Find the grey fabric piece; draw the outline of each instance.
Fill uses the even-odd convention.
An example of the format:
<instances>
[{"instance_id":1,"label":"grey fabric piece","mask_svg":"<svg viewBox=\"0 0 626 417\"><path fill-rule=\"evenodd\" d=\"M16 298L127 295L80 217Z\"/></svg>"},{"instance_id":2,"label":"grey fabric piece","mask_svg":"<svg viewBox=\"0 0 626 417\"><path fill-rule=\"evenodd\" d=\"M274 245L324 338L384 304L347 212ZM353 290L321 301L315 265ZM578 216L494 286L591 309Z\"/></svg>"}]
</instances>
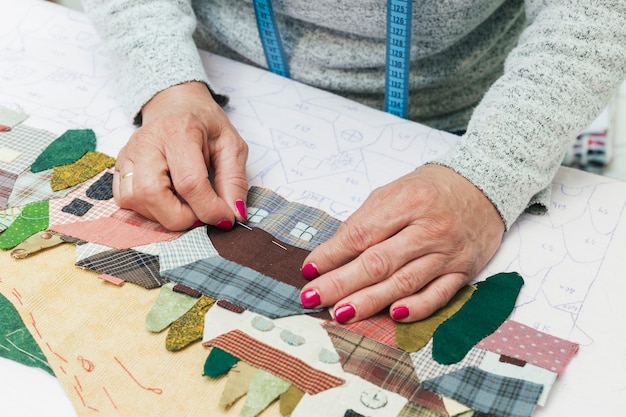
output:
<instances>
[{"instance_id":1,"label":"grey fabric piece","mask_svg":"<svg viewBox=\"0 0 626 417\"><path fill-rule=\"evenodd\" d=\"M415 0L413 5L412 62L410 81L410 118L444 130L468 130L455 148L434 162L449 167L472 182L494 203L508 228L527 207L536 212L546 211L549 203L549 185L570 143L599 113L624 78L626 65L626 3L622 0L598 0L590 3L577 0L461 0L453 2ZM262 67L266 66L250 0L84 0L84 6L112 53L125 106L132 117L152 96L166 87L193 80L208 82L195 46ZM384 84L386 0L343 1L339 0L274 0L274 9L293 78L382 109Z\"/></svg>"}]
</instances>

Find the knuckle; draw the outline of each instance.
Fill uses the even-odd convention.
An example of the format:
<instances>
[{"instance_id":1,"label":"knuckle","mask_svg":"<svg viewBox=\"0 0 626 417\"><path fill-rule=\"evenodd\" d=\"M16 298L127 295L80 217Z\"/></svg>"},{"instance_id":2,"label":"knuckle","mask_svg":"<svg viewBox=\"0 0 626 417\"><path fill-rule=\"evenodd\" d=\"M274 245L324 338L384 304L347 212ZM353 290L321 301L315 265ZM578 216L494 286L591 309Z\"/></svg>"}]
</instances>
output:
<instances>
[{"instance_id":1,"label":"knuckle","mask_svg":"<svg viewBox=\"0 0 626 417\"><path fill-rule=\"evenodd\" d=\"M175 180L173 185L177 193L184 196L192 195L201 185L205 179L195 173L191 172Z\"/></svg>"},{"instance_id":2,"label":"knuckle","mask_svg":"<svg viewBox=\"0 0 626 417\"><path fill-rule=\"evenodd\" d=\"M389 277L391 274L392 263L388 256L381 252L373 249L363 252L359 260L362 262L363 269L370 278L377 281Z\"/></svg>"},{"instance_id":3,"label":"knuckle","mask_svg":"<svg viewBox=\"0 0 626 417\"><path fill-rule=\"evenodd\" d=\"M352 221L349 219L344 222L343 226L344 232L344 243L348 249L355 251L361 251L370 246L370 234L364 224L359 223Z\"/></svg>"},{"instance_id":4,"label":"knuckle","mask_svg":"<svg viewBox=\"0 0 626 417\"><path fill-rule=\"evenodd\" d=\"M394 286L394 291L397 297L403 297L414 294L419 288L419 278L414 274L404 269L401 269L394 274L392 282Z\"/></svg>"}]
</instances>

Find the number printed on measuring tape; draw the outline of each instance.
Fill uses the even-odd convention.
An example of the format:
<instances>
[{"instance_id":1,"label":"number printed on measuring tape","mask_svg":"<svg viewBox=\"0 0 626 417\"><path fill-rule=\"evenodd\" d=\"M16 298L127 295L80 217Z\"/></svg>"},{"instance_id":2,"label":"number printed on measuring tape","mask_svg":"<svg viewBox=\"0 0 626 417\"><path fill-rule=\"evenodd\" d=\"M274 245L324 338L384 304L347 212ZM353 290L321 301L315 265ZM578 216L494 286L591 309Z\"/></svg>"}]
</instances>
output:
<instances>
[{"instance_id":1,"label":"number printed on measuring tape","mask_svg":"<svg viewBox=\"0 0 626 417\"><path fill-rule=\"evenodd\" d=\"M408 114L408 103L409 83L412 7L412 0L387 0L387 23L386 56L385 95L385 111L400 117L406 118Z\"/></svg>"},{"instance_id":2,"label":"number printed on measuring tape","mask_svg":"<svg viewBox=\"0 0 626 417\"><path fill-rule=\"evenodd\" d=\"M287 77L289 77L289 70L286 61L286 57L278 30L272 6L271 0L254 0L253 2L258 30L269 70L274 73Z\"/></svg>"}]
</instances>

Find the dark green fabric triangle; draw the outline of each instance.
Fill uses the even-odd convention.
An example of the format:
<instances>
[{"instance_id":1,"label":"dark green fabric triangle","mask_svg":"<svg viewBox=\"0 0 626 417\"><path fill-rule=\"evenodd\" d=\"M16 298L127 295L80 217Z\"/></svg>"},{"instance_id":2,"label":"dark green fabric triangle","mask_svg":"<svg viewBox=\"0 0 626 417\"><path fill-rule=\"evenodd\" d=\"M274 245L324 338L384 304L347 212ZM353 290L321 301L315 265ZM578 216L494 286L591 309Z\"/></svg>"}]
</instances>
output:
<instances>
[{"instance_id":1,"label":"dark green fabric triangle","mask_svg":"<svg viewBox=\"0 0 626 417\"><path fill-rule=\"evenodd\" d=\"M12 304L7 298L0 294L0 356L1 356L25 365L40 368L54 376L54 373L49 364L47 359L23 322L21 317Z\"/></svg>"},{"instance_id":2,"label":"dark green fabric triangle","mask_svg":"<svg viewBox=\"0 0 626 417\"><path fill-rule=\"evenodd\" d=\"M220 376L228 372L240 359L216 347L212 347L210 352L204 365L204 371L203 375L213 378Z\"/></svg>"},{"instance_id":3,"label":"dark green fabric triangle","mask_svg":"<svg viewBox=\"0 0 626 417\"><path fill-rule=\"evenodd\" d=\"M69 130L52 142L48 146L37 158L31 166L31 172L35 173L50 169L56 166L68 165L76 161L88 152L95 152L96 148L96 136L92 129L83 129L81 130Z\"/></svg>"},{"instance_id":4,"label":"dark green fabric triangle","mask_svg":"<svg viewBox=\"0 0 626 417\"><path fill-rule=\"evenodd\" d=\"M438 327L433 335L433 359L438 363L447 365L459 362L479 341L496 331L501 324L507 319L514 307L519 293L524 282L522 277L516 272L496 274L476 284L476 290L465 304L452 316Z\"/></svg>"}]
</instances>

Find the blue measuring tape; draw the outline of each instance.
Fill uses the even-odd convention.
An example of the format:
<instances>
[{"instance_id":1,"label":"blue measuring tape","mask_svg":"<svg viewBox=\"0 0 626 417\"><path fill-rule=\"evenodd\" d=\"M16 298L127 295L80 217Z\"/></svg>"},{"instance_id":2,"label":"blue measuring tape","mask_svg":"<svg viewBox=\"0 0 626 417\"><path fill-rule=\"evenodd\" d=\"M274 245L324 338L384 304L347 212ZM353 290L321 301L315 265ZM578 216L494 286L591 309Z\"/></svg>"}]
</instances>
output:
<instances>
[{"instance_id":1,"label":"blue measuring tape","mask_svg":"<svg viewBox=\"0 0 626 417\"><path fill-rule=\"evenodd\" d=\"M284 51L277 27L275 18L272 7L271 0L253 0L257 26L261 40L268 67L271 72L281 75L285 77L289 77L289 72Z\"/></svg>"},{"instance_id":2,"label":"blue measuring tape","mask_svg":"<svg viewBox=\"0 0 626 417\"><path fill-rule=\"evenodd\" d=\"M412 0L387 0L387 9L386 66L385 83L385 102L384 107L385 111L403 118L407 118L408 112L409 81L412 9ZM274 16L271 0L254 0L253 2L258 30L269 70L282 76L289 77L289 71L286 58Z\"/></svg>"}]
</instances>

